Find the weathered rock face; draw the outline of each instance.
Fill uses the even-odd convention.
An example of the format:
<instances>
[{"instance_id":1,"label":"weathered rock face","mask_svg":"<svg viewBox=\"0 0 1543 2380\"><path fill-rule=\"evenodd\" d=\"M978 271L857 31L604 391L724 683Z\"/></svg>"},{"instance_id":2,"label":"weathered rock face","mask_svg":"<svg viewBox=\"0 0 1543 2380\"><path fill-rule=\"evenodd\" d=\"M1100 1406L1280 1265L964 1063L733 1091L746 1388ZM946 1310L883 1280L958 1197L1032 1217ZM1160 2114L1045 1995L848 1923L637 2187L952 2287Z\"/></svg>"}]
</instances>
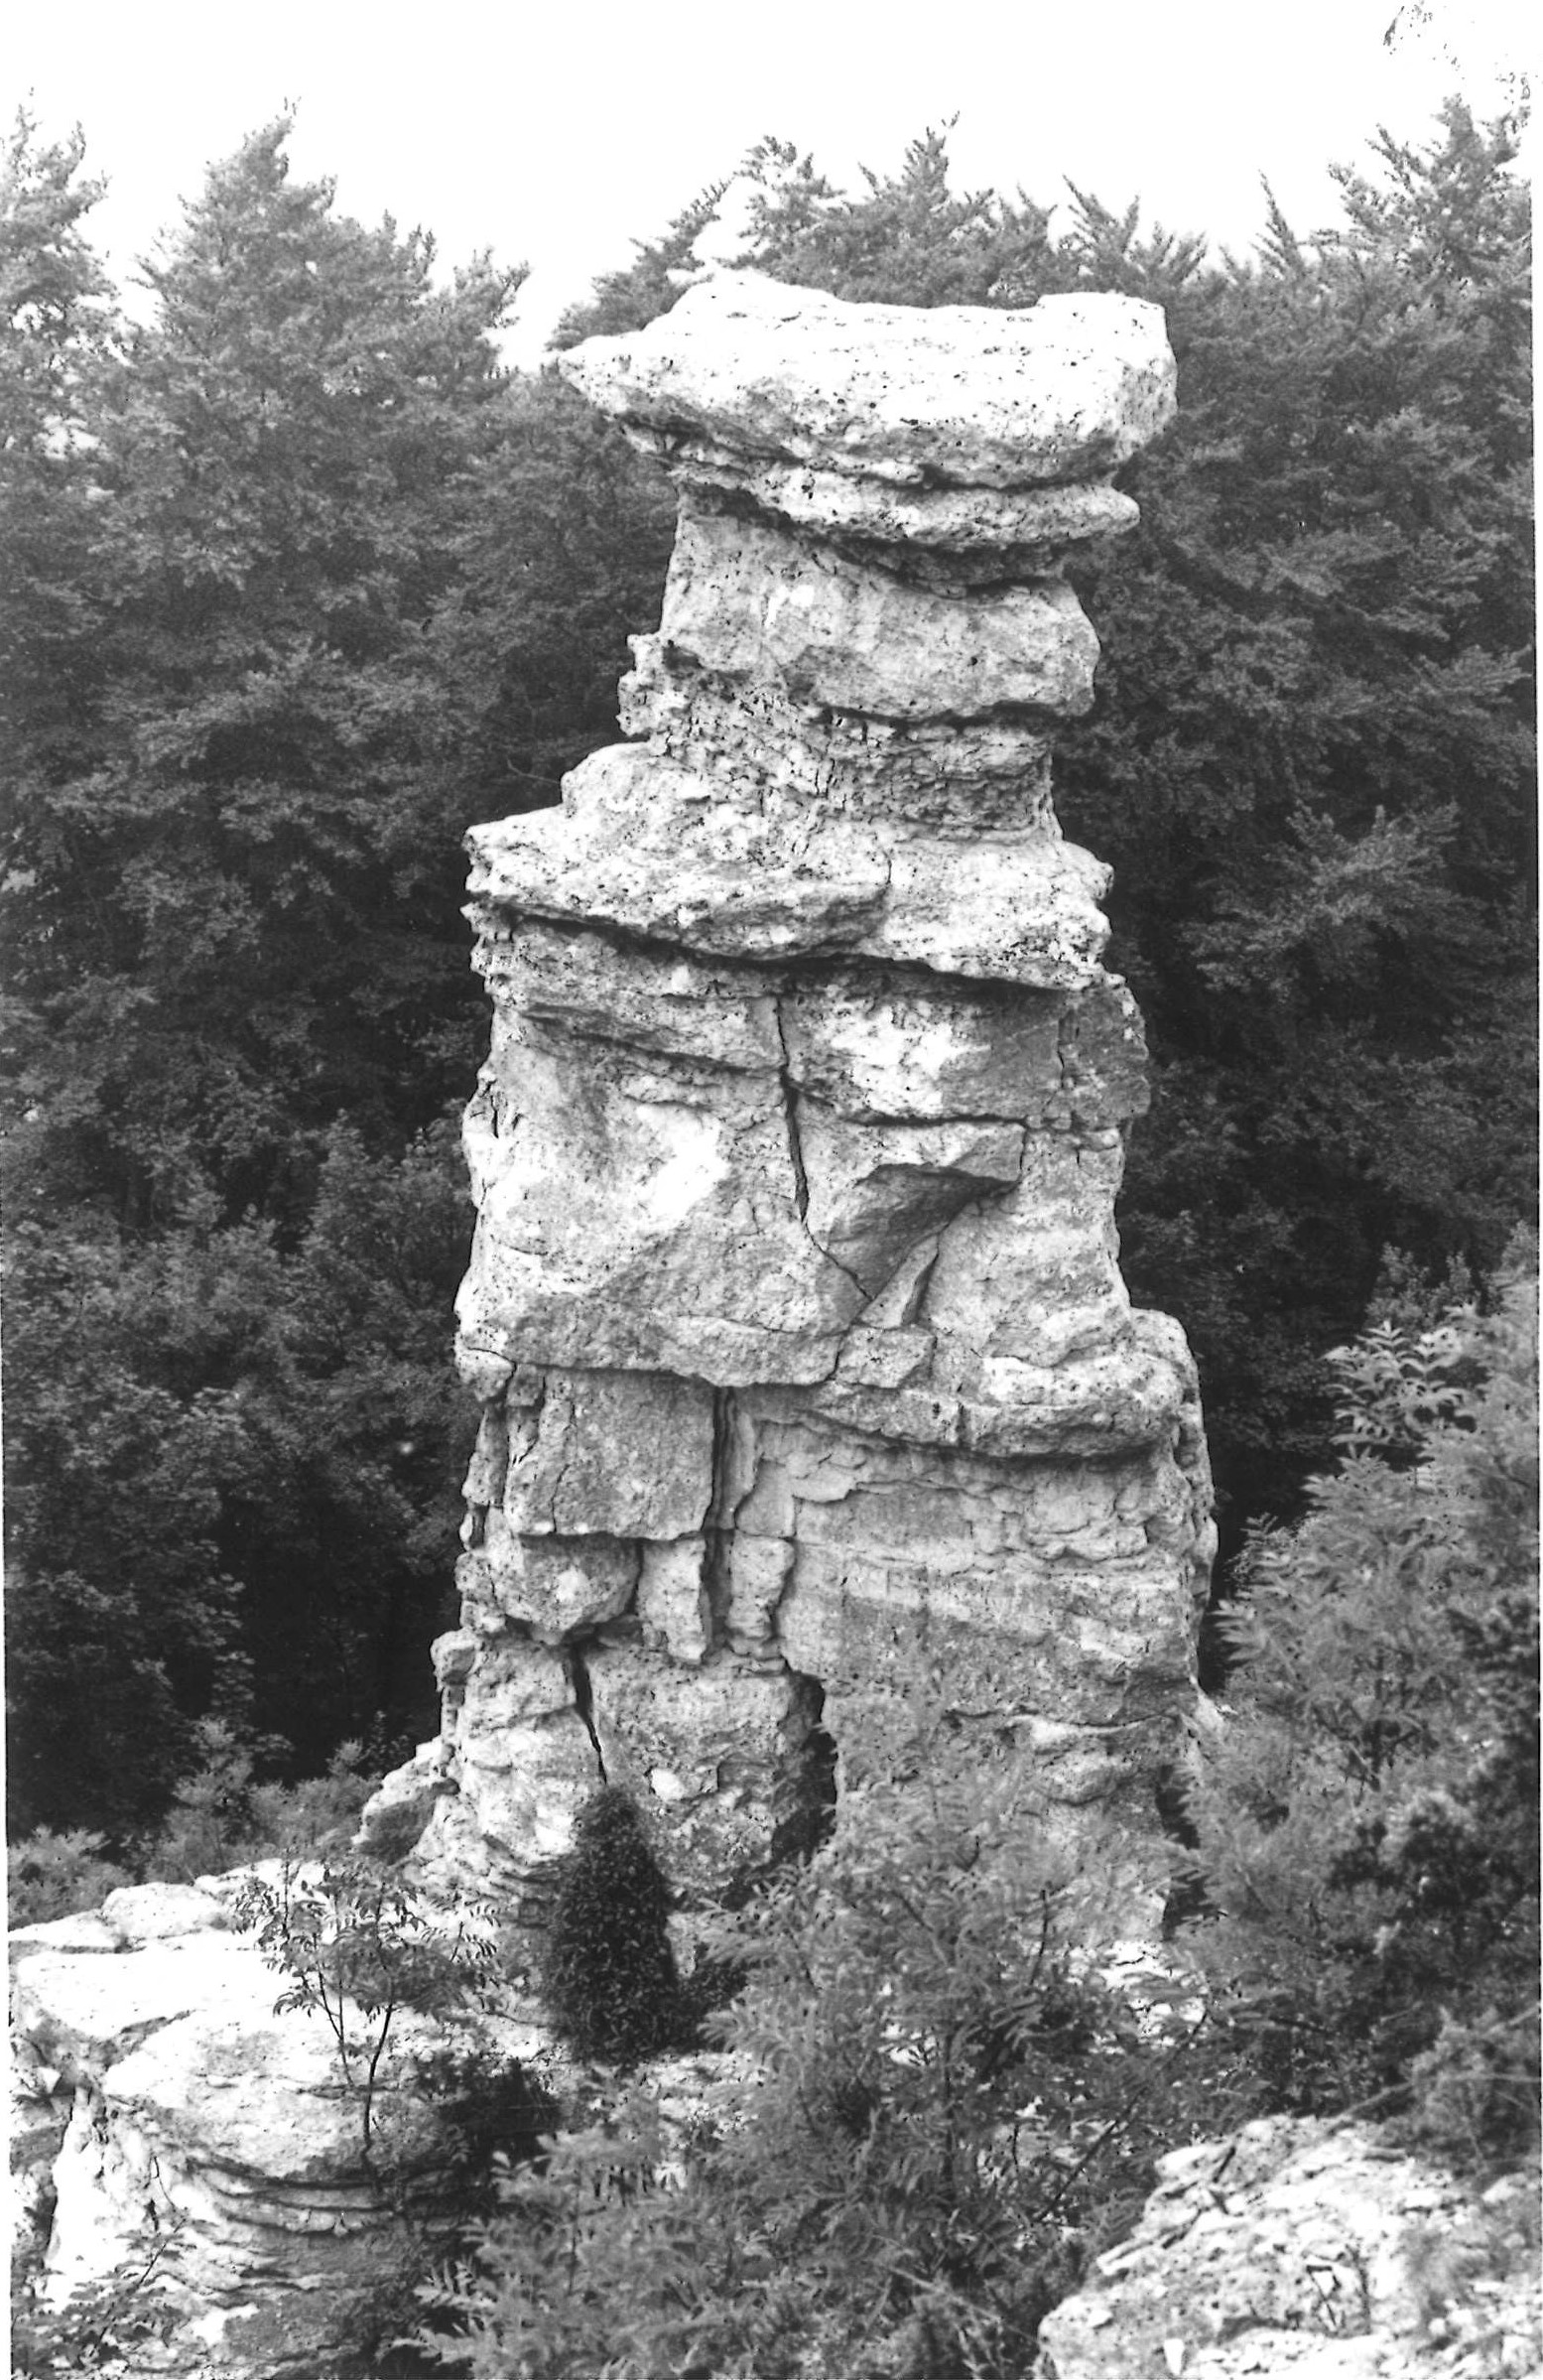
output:
<instances>
[{"instance_id":1,"label":"weathered rock face","mask_svg":"<svg viewBox=\"0 0 1543 2380\"><path fill-rule=\"evenodd\" d=\"M1274 2118L1250 2124L1229 2140L1199 2144L1160 2161L1161 2182L1132 2237L1100 2259L1093 2285L1051 2312L1041 2331L1036 2380L1244 2380L1243 2375L1295 2374L1299 2380L1518 2380L1539 2370L1543 2347L1538 2299L1537 2174L1513 2174L1481 2189L1391 2149L1384 2135L1362 2125Z\"/></svg>"},{"instance_id":2,"label":"weathered rock face","mask_svg":"<svg viewBox=\"0 0 1543 2380\"><path fill-rule=\"evenodd\" d=\"M862 1692L919 1639L967 1728L1014 1740L1054 1814L1114 1808L1141 1827L1192 1690L1192 1620L1211 1552L1208 1478L1192 1363L1175 1324L1129 1308L1111 1222L1128 1125L1146 1102L1141 1022L1124 984L1102 972L1104 866L1062 839L1049 799L1054 725L1090 706L1097 642L1059 567L1068 547L1135 518L1107 476L1172 411L1173 365L1157 309L1115 297L1049 298L1027 313L856 307L741 274L699 285L644 334L586 342L563 368L680 482L682 518L658 634L640 637L620 706L627 742L594 754L567 778L562 809L474 830L471 913L494 1011L491 1051L465 1124L479 1222L459 1309L459 1362L484 1410L467 1492L461 1628L438 1646L446 1728L367 1825L426 1815L419 1872L522 1897L603 1774L653 1806L674 1880L690 1897L767 1859L814 1819L861 1721Z\"/></svg>"},{"instance_id":3,"label":"weathered rock face","mask_svg":"<svg viewBox=\"0 0 1543 2380\"><path fill-rule=\"evenodd\" d=\"M190 2380L308 2380L349 2372L385 2294L413 2277L414 2227L397 2218L362 2158L358 2094L341 2089L334 2046L320 2019L274 2010L284 1979L263 1961L252 1935L231 1928L239 1873L196 1888L156 1884L116 1891L99 1911L20 1929L11 1935L13 2052L12 2206L25 2266L42 2259L28 2298L65 2313L82 2287L111 2281L133 2343L128 2369ZM412 2049L436 2045L423 2020L399 2016L376 2090L377 2136L397 2155L434 2152L435 2122L412 2065ZM482 2030L495 2052L529 2058L541 2041L516 2023L487 2019Z\"/></svg>"}]
</instances>

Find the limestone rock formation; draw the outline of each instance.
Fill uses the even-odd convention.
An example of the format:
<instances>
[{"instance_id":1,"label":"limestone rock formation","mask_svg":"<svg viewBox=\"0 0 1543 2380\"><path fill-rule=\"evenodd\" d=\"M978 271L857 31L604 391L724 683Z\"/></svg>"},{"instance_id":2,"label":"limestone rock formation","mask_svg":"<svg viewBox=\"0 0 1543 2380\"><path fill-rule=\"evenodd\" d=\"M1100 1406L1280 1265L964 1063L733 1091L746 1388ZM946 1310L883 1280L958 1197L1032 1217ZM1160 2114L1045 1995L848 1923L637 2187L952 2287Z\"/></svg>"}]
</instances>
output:
<instances>
[{"instance_id":1,"label":"limestone rock formation","mask_svg":"<svg viewBox=\"0 0 1543 2380\"><path fill-rule=\"evenodd\" d=\"M1035 2380L1242 2380L1242 2375L1295 2375L1301 2380L1519 2380L1543 2365L1539 2300L1537 2174L1507 2176L1482 2188L1398 2152L1374 2127L1282 2118L1255 2121L1230 2139L1200 2144L1160 2160L1160 2182L1131 2238L1101 2258L1092 2285L1054 2310L1043 2325Z\"/></svg>"},{"instance_id":2,"label":"limestone rock formation","mask_svg":"<svg viewBox=\"0 0 1543 2380\"><path fill-rule=\"evenodd\" d=\"M479 827L469 838L478 962L494 1003L491 1051L465 1123L478 1225L459 1307L459 1364L483 1406L460 1563L461 1625L437 1647L445 1732L366 1817L366 1835L420 1814L419 1874L537 1907L542 1870L602 1775L655 1811L668 1870L689 1899L766 1861L817 1820L871 1686L922 1641L967 1730L1017 1744L1055 1825L1113 1810L1141 1829L1193 1689L1192 1632L1213 1541L1194 1369L1176 1324L1129 1307L1112 1219L1129 1124L1146 1104L1142 1024L1125 985L1102 970L1104 865L1063 840L1049 798L1055 725L1089 708L1098 643L1060 568L1069 548L1136 517L1109 475L1172 412L1173 366L1158 309L1115 296L1050 297L1026 312L853 306L743 274L701 283L642 334L586 342L563 367L681 486L680 528L657 634L640 636L620 700L625 742L595 753L566 779L562 808Z\"/></svg>"},{"instance_id":3,"label":"limestone rock formation","mask_svg":"<svg viewBox=\"0 0 1543 2380\"><path fill-rule=\"evenodd\" d=\"M333 2042L319 2019L274 2010L283 1982L229 1918L240 1873L195 1888L155 1884L116 1891L98 1911L15 1930L12 1935L12 2215L24 2267L42 2261L27 2298L64 2311L91 2283L111 2284L121 2307L113 2344L134 2337L126 2369L192 2380L275 2380L348 2371L387 2291L409 2278L413 2241L361 2158L358 2095L341 2089ZM402 2014L378 2078L377 2127L396 2156L434 2155L435 2121L412 2066L412 2049L436 2045L423 2021ZM497 2053L528 2059L542 2042L519 2023L488 2019L482 2029Z\"/></svg>"}]
</instances>

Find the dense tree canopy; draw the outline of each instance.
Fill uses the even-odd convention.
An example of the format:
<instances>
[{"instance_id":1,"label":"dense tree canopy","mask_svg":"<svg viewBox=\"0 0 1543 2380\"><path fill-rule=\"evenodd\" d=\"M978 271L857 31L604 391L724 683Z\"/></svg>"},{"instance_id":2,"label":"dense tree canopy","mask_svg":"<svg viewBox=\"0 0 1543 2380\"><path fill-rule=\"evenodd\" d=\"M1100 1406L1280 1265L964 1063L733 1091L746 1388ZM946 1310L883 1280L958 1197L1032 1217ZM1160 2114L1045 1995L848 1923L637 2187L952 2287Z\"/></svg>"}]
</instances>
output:
<instances>
[{"instance_id":1,"label":"dense tree canopy","mask_svg":"<svg viewBox=\"0 0 1543 2380\"><path fill-rule=\"evenodd\" d=\"M460 920L462 832L479 817L553 799L561 771L613 728L611 690L664 568L671 511L657 488L556 380L510 381L493 341L521 276L481 263L442 285L428 240L339 218L328 187L291 180L280 121L219 167L147 273L154 310L139 328L115 317L81 229L93 197L76 144L48 150L23 122L6 158L4 275L7 752L0 890L9 966L5 1029L13 1802L22 1818L131 1830L153 1819L193 1754L196 1718L212 1710L318 1767L337 1741L424 1717L427 1640L444 1616L466 1419L449 1368L449 1318L469 1221L450 1110L473 1079L484 1029Z\"/></svg>"},{"instance_id":2,"label":"dense tree canopy","mask_svg":"<svg viewBox=\"0 0 1543 2380\"><path fill-rule=\"evenodd\" d=\"M126 1223L166 1222L198 1185L214 1183L231 1212L309 1196L321 1137L335 1115L425 1124L450 1090L436 1064L433 1033L462 978L450 930L456 831L431 764L437 682L428 635L468 513L500 384L493 337L517 279L479 266L445 293L433 287L429 244L335 219L326 188L290 184L278 123L219 169L149 276L155 316L92 357L78 397L90 450L91 536L68 656L70 747L23 759L9 834L30 880L10 901L13 988L32 1007L49 1046L38 1122L72 1190L93 1186Z\"/></svg>"},{"instance_id":3,"label":"dense tree canopy","mask_svg":"<svg viewBox=\"0 0 1543 2380\"><path fill-rule=\"evenodd\" d=\"M149 267L149 319L126 324L91 252L80 143L49 147L22 121L0 179L0 677L6 702L0 910L10 967L0 1045L7 1198L14 1814L133 1837L163 1810L209 1713L315 1769L339 1739L414 1724L447 1587L466 1416L448 1374L449 1310L468 1221L449 1115L470 1088L485 1028L458 916L466 825L555 798L562 771L611 734L626 634L655 620L673 511L662 481L553 376L504 373L495 339L521 276L482 260L444 280L426 238L339 217L329 188L291 179L281 120L218 167ZM1356 1330L1385 1258L1485 1283L1532 1193L1532 780L1527 219L1510 123L1480 127L1456 103L1425 151L1379 142L1365 175L1344 172L1339 226L1304 238L1271 206L1253 259L1222 258L1078 193L1064 218L1028 198L955 193L938 135L852 198L776 141L752 154L746 262L858 299L1022 305L1058 288L1116 288L1163 303L1180 363L1179 421L1125 472L1143 522L1074 571L1105 648L1095 712L1062 738L1058 800L1068 831L1115 863L1113 954L1147 1010L1158 1098L1134 1144L1122 1219L1132 1289L1180 1316L1197 1346L1229 1526L1265 1509L1287 1516L1333 1442L1327 1350ZM561 339L639 325L675 302L723 194L718 185L564 323Z\"/></svg>"}]
</instances>

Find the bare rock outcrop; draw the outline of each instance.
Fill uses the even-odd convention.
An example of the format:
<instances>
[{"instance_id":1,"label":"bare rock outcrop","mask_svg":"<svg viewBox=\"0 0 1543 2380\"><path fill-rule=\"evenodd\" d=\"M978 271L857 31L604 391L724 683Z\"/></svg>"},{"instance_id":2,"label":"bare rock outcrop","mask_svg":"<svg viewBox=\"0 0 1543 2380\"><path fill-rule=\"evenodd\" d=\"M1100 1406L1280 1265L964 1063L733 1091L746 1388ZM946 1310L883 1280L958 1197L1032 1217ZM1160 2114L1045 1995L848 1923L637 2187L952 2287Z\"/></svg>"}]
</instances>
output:
<instances>
[{"instance_id":1,"label":"bare rock outcrop","mask_svg":"<svg viewBox=\"0 0 1543 2380\"><path fill-rule=\"evenodd\" d=\"M1160 2182L1131 2238L1101 2258L1091 2286L1053 2310L1042 2327L1035 2380L1523 2380L1543 2367L1538 2279L1537 2174L1512 2174L1481 2187L1402 2153L1372 2126L1280 2118L1252 2122L1234 2136L1179 2151L1160 2161Z\"/></svg>"},{"instance_id":2,"label":"bare rock outcrop","mask_svg":"<svg viewBox=\"0 0 1543 2380\"><path fill-rule=\"evenodd\" d=\"M359 2091L343 2087L333 2040L320 2019L274 2008L284 1982L230 1919L241 1873L196 1888L155 1884L119 1890L97 1911L18 1929L11 1936L13 2249L27 2278L15 2310L24 2319L52 2307L76 2348L82 2343L81 2293L101 2284L113 2298L110 2345L132 2371L180 2380L330 2380L361 2367L360 2348L429 2253L435 2207L386 2193L362 2147ZM438 2122L412 2060L444 2038L404 2011L375 2080L376 2134L403 2176L435 2166ZM513 2020L485 2019L481 2037L496 2054L529 2058L543 2040Z\"/></svg>"},{"instance_id":3,"label":"bare rock outcrop","mask_svg":"<svg viewBox=\"0 0 1543 2380\"><path fill-rule=\"evenodd\" d=\"M366 1834L423 1815L418 1873L538 1908L542 1873L602 1776L653 1808L671 1875L688 1898L762 1864L817 1822L871 1686L920 1639L966 1730L1016 1743L1055 1827L1114 1813L1140 1831L1193 1690L1192 1630L1213 1544L1195 1371L1175 1323L1130 1309L1112 1226L1128 1128L1147 1101L1141 1021L1124 983L1103 971L1105 866L1063 839L1049 798L1052 733L1091 703L1097 641L1061 570L1068 549L1135 519L1110 475L1172 412L1173 366L1158 309L1115 296L1050 297L1026 312L855 306L745 274L703 282L642 334L585 342L563 369L679 482L681 520L660 622L620 689L625 742L594 753L566 779L562 807L473 830L470 915L494 1011L490 1054L465 1122L478 1224L459 1306L459 1365L483 1406L460 1557L461 1625L437 1647L445 1731L366 1818Z\"/></svg>"}]
</instances>

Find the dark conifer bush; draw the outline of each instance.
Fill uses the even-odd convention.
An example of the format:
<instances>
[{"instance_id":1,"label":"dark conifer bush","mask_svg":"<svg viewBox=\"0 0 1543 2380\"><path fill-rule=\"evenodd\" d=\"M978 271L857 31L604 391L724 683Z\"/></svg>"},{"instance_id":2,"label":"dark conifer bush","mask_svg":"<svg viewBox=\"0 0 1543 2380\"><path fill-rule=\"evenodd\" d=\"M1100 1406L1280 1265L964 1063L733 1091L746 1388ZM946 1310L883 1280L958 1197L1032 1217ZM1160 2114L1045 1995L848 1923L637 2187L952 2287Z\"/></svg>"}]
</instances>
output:
<instances>
[{"instance_id":1,"label":"dark conifer bush","mask_svg":"<svg viewBox=\"0 0 1543 2380\"><path fill-rule=\"evenodd\" d=\"M557 1901L544 1970L545 1995L554 2025L579 2055L626 2067L679 2040L685 2028L684 1997L667 1928L670 1895L639 1812L623 1789L606 1785L579 1810Z\"/></svg>"}]
</instances>

